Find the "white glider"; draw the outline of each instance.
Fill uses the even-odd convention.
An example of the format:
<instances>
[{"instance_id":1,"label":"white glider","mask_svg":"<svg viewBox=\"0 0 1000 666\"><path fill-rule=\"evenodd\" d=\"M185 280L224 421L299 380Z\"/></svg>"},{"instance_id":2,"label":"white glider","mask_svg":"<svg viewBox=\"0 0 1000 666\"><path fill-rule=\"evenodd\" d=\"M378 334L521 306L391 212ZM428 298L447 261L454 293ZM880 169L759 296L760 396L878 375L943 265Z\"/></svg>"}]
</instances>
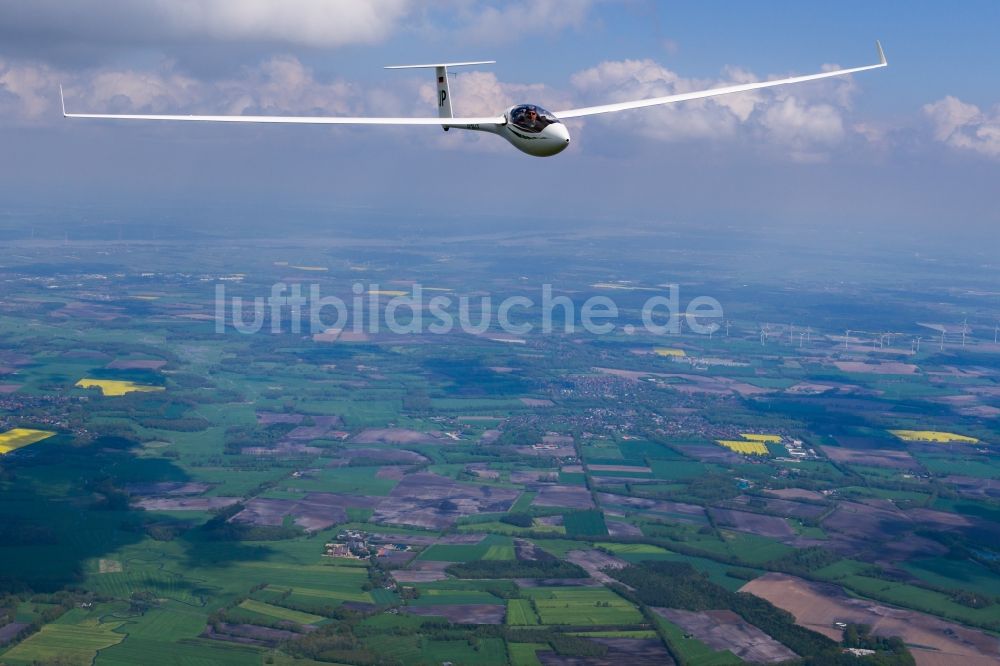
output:
<instances>
[{"instance_id":1,"label":"white glider","mask_svg":"<svg viewBox=\"0 0 1000 666\"><path fill-rule=\"evenodd\" d=\"M569 146L570 134L561 120L614 112L624 111L811 81L886 67L888 63L880 43L876 41L879 62L876 64L766 81L748 83L646 99L559 111L552 113L535 104L521 104L510 107L502 115L491 117L457 117L453 115L448 74L448 67L491 64L496 61L482 61L394 66L385 69L435 68L439 115L435 118L267 116L233 115L158 115L67 113L61 85L60 92L63 116L67 118L133 120L187 121L247 123L385 125L441 125L446 132L451 128L489 132L501 136L522 152L541 157L556 155Z\"/></svg>"}]
</instances>

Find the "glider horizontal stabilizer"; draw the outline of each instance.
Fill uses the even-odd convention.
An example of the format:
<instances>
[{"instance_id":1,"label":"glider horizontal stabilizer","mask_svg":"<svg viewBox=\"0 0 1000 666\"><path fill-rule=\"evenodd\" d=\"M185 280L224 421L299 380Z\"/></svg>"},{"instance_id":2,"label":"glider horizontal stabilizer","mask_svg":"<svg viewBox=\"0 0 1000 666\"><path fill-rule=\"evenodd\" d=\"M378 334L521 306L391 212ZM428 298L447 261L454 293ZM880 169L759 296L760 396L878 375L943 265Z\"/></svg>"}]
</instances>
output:
<instances>
[{"instance_id":1,"label":"glider horizontal stabilizer","mask_svg":"<svg viewBox=\"0 0 1000 666\"><path fill-rule=\"evenodd\" d=\"M462 62L440 63L425 64L403 65L385 66L384 69L412 69L429 68L446 67L469 66L476 65L495 64L496 60L487 60L485 61L472 61Z\"/></svg>"}]
</instances>

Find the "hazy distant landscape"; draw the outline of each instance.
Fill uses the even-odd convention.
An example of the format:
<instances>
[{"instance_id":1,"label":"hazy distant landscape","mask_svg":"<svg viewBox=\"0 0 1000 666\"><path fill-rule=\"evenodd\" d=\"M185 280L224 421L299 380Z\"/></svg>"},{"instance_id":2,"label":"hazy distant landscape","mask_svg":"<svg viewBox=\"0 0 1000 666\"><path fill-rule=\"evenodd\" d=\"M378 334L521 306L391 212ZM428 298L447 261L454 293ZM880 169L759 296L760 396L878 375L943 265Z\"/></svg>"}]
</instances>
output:
<instances>
[{"instance_id":1,"label":"hazy distant landscape","mask_svg":"<svg viewBox=\"0 0 1000 666\"><path fill-rule=\"evenodd\" d=\"M842 663L993 664L1000 658L1000 458L1000 345L995 344L996 267L988 259L883 243L874 236L829 233L820 251L812 234L779 236L733 227L723 239L685 228L512 224L492 233L440 221L391 226L343 215L328 222L338 233L305 233L291 214L287 223L246 223L237 235L228 225L37 221L5 222L0 272L0 582L0 662L12 664L57 663L645 664ZM533 331L514 335L494 322L484 331L404 334L344 325L294 330L291 310L266 311L257 334L239 333L217 297L267 298L276 284L383 307L420 284L426 294L468 299L479 322L483 296L532 299L510 316ZM724 311L713 334L653 335L642 327L642 304L669 291L676 284L682 306L700 295L717 299ZM544 284L578 308L593 295L611 298L619 310L611 333L565 332L562 310L551 333L541 332Z\"/></svg>"}]
</instances>

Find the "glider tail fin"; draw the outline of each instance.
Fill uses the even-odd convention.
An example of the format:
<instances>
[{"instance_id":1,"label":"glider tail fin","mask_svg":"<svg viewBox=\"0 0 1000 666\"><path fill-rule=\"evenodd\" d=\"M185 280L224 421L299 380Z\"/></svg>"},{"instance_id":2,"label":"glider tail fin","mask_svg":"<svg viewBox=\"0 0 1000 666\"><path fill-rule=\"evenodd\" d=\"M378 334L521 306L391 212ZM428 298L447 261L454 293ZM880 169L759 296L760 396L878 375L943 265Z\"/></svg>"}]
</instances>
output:
<instances>
[{"instance_id":1,"label":"glider tail fin","mask_svg":"<svg viewBox=\"0 0 1000 666\"><path fill-rule=\"evenodd\" d=\"M454 117L448 77L447 66L436 66L435 73L437 84L437 98L439 106L439 117L444 118L450 118Z\"/></svg>"},{"instance_id":2,"label":"glider tail fin","mask_svg":"<svg viewBox=\"0 0 1000 666\"><path fill-rule=\"evenodd\" d=\"M389 66L385 69L401 69L434 68L435 72L439 115L440 118L453 118L454 116L448 76L448 67L490 64L494 65L495 61L471 61L469 62L439 63L412 65Z\"/></svg>"}]
</instances>

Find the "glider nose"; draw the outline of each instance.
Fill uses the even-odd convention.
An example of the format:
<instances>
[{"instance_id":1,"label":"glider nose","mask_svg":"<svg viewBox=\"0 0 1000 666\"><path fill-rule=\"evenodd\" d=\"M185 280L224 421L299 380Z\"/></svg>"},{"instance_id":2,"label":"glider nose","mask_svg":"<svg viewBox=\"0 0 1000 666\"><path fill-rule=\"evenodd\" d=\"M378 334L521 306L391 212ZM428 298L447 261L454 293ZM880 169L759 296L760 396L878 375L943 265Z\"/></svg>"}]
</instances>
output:
<instances>
[{"instance_id":1,"label":"glider nose","mask_svg":"<svg viewBox=\"0 0 1000 666\"><path fill-rule=\"evenodd\" d=\"M564 124L560 123L556 123L549 126L549 128L552 137L566 146L570 143L570 136L568 130Z\"/></svg>"}]
</instances>

